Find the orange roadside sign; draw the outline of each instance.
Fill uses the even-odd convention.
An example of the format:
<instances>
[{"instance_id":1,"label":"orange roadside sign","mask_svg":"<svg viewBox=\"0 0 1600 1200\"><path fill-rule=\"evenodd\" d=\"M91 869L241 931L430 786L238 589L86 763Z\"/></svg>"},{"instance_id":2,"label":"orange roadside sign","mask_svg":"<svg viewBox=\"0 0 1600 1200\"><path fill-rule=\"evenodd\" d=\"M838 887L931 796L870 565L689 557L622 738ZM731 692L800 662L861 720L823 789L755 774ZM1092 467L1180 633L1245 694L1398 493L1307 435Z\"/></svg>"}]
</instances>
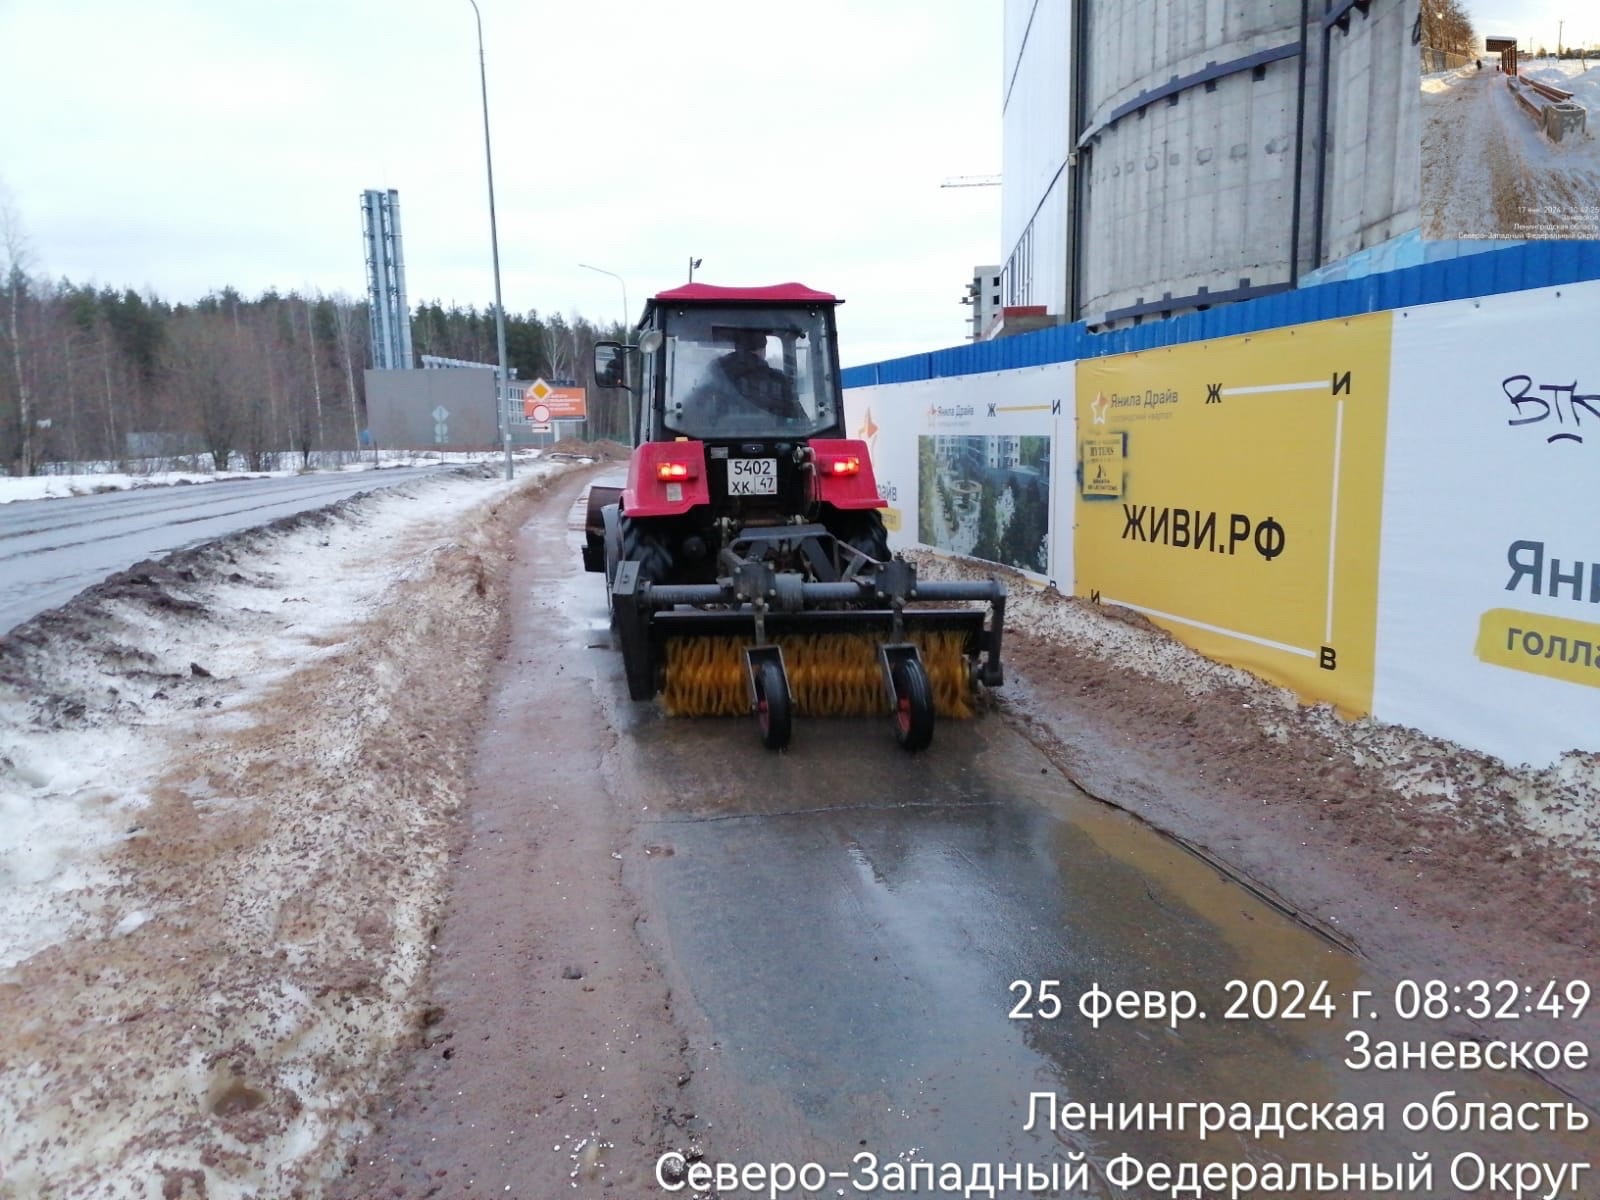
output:
<instances>
[{"instance_id":1,"label":"orange roadside sign","mask_svg":"<svg viewBox=\"0 0 1600 1200\"><path fill-rule=\"evenodd\" d=\"M586 418L586 389L574 386L552 386L541 378L535 380L527 389L524 395L525 415L531 420L569 420ZM536 406L547 410L547 417L534 417L533 412Z\"/></svg>"}]
</instances>

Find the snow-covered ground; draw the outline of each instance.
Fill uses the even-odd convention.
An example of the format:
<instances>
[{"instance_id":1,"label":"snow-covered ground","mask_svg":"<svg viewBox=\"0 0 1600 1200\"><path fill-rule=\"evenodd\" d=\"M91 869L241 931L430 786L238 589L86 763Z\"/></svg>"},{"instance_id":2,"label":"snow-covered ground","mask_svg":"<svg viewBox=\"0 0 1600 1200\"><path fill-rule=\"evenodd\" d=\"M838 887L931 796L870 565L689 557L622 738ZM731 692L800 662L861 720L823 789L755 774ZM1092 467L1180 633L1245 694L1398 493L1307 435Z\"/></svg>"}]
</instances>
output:
<instances>
[{"instance_id":1,"label":"snow-covered ground","mask_svg":"<svg viewBox=\"0 0 1600 1200\"><path fill-rule=\"evenodd\" d=\"M288 477L302 474L297 468L259 472L237 471L211 472L160 470L141 472L117 471L110 463L82 464L67 472L22 477L0 476L0 504L23 500L57 498L150 487L200 484L231 480ZM384 452L380 457L382 467L407 467L463 463L501 458L498 453L454 454L446 458L438 454ZM322 469L347 472L373 470L375 463L369 458ZM517 457L521 462L537 457L538 451L518 451Z\"/></svg>"},{"instance_id":2,"label":"snow-covered ground","mask_svg":"<svg viewBox=\"0 0 1600 1200\"><path fill-rule=\"evenodd\" d=\"M0 646L0 1085L0 1197L288 1196L316 1192L360 1127L355 1117L381 1066L410 1030L409 998L423 968L442 886L451 815L460 801L474 737L472 726L504 604L498 585L525 497L563 467L534 463L506 483L491 467L432 476L134 568L14 631Z\"/></svg>"},{"instance_id":3,"label":"snow-covered ground","mask_svg":"<svg viewBox=\"0 0 1600 1200\"><path fill-rule=\"evenodd\" d=\"M1586 134L1553 144L1518 102L1507 77L1496 72L1487 58L1483 71L1468 67L1422 77L1423 122L1421 151L1423 236L1436 239L1473 239L1600 238L1600 68L1584 72L1582 62L1545 63L1524 67L1526 76L1570 90L1588 110Z\"/></svg>"}]
</instances>

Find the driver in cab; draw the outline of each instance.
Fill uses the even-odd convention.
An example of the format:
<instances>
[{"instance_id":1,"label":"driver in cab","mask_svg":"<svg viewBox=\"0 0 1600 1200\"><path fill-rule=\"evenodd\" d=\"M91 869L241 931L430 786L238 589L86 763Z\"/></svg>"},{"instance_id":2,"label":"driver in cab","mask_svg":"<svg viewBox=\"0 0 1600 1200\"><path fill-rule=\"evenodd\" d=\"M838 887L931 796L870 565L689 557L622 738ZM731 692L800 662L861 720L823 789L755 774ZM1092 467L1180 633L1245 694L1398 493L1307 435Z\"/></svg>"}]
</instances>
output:
<instances>
[{"instance_id":1,"label":"driver in cab","mask_svg":"<svg viewBox=\"0 0 1600 1200\"><path fill-rule=\"evenodd\" d=\"M765 358L767 335L759 329L737 329L730 332L733 350L713 360L708 378L697 388L690 400L698 401L713 418L753 409L779 419L805 419L806 414L797 399L793 382L785 373L772 367Z\"/></svg>"}]
</instances>

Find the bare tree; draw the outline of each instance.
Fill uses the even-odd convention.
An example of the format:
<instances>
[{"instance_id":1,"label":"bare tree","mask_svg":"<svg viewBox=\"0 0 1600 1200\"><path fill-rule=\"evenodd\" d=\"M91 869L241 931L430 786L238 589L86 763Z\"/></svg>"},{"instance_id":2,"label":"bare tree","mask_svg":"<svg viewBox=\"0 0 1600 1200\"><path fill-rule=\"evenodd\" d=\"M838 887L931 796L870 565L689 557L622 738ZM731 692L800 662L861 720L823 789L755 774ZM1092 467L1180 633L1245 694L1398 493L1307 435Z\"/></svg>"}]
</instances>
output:
<instances>
[{"instance_id":1,"label":"bare tree","mask_svg":"<svg viewBox=\"0 0 1600 1200\"><path fill-rule=\"evenodd\" d=\"M348 297L340 293L333 297L334 312L337 329L339 346L345 375L347 398L350 408L352 428L353 448L360 453L360 420L353 362L354 358L352 343L354 338L360 336L356 328L356 306Z\"/></svg>"},{"instance_id":2,"label":"bare tree","mask_svg":"<svg viewBox=\"0 0 1600 1200\"><path fill-rule=\"evenodd\" d=\"M302 298L308 341L308 348L315 412L315 442L319 449L323 447L324 431L323 403L317 359L317 340L312 318L311 300Z\"/></svg>"},{"instance_id":3,"label":"bare tree","mask_svg":"<svg viewBox=\"0 0 1600 1200\"><path fill-rule=\"evenodd\" d=\"M33 419L25 360L27 351L23 344L21 332L21 311L28 292L26 244L19 216L9 190L0 182L0 270L3 274L7 302L4 329L10 381L14 388L16 452L13 465L16 473L26 476L34 472Z\"/></svg>"},{"instance_id":4,"label":"bare tree","mask_svg":"<svg viewBox=\"0 0 1600 1200\"><path fill-rule=\"evenodd\" d=\"M237 345L222 319L214 315L194 313L175 321L170 332L169 361L171 396L181 415L180 419L198 435L212 459L214 471L227 471L234 450L240 447L243 423L233 392L238 374Z\"/></svg>"},{"instance_id":5,"label":"bare tree","mask_svg":"<svg viewBox=\"0 0 1600 1200\"><path fill-rule=\"evenodd\" d=\"M1431 48L1465 56L1473 55L1477 45L1477 37L1471 18L1460 0L1421 0L1421 18L1424 44Z\"/></svg>"}]
</instances>

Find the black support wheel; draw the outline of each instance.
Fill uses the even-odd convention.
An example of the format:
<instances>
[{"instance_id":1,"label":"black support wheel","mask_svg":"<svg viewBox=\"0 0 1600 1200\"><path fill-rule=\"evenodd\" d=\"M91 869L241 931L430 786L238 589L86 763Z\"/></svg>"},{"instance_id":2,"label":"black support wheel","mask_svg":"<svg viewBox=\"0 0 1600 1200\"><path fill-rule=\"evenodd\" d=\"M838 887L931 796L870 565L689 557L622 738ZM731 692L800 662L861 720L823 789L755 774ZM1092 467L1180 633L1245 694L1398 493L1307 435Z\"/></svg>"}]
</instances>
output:
<instances>
[{"instance_id":1,"label":"black support wheel","mask_svg":"<svg viewBox=\"0 0 1600 1200\"><path fill-rule=\"evenodd\" d=\"M901 747L911 752L920 751L928 747L932 740L935 714L933 695L929 679L921 662L912 657L895 664L891 674L895 695L895 710L893 716L896 740Z\"/></svg>"},{"instance_id":2,"label":"black support wheel","mask_svg":"<svg viewBox=\"0 0 1600 1200\"><path fill-rule=\"evenodd\" d=\"M792 731L792 708L790 692L785 674L777 662L767 661L758 664L755 678L757 698L756 713L763 746L775 750L784 749L789 743Z\"/></svg>"}]
</instances>

